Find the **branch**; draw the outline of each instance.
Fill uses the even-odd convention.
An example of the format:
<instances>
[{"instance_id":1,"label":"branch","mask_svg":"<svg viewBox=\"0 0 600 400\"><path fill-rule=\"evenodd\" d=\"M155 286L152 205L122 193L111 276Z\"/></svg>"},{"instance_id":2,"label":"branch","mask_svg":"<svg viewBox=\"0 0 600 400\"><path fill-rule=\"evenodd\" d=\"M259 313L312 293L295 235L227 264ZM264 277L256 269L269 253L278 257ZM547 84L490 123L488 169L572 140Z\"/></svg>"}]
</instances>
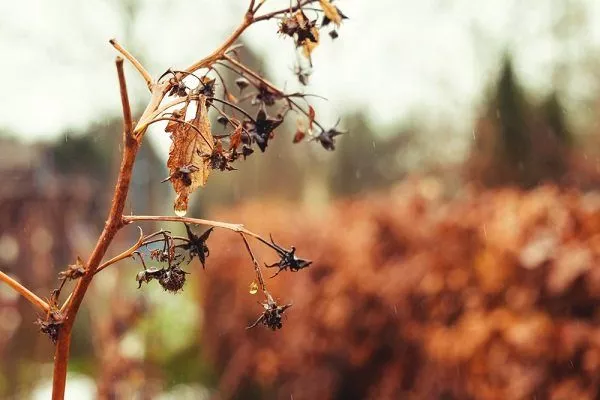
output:
<instances>
[{"instance_id":1,"label":"branch","mask_svg":"<svg viewBox=\"0 0 600 400\"><path fill-rule=\"evenodd\" d=\"M127 59L137 70L145 81L149 89L151 90L153 84L153 80L151 75L131 53L130 53L117 42L116 39L110 39L109 43Z\"/></svg>"},{"instance_id":2,"label":"branch","mask_svg":"<svg viewBox=\"0 0 600 400\"><path fill-rule=\"evenodd\" d=\"M246 248L253 262L256 275L260 285L261 289L265 295L268 293L266 286L264 282L260 265L255 256L246 238L244 233L240 233L241 236L244 242Z\"/></svg>"},{"instance_id":3,"label":"branch","mask_svg":"<svg viewBox=\"0 0 600 400\"><path fill-rule=\"evenodd\" d=\"M288 13L292 13L309 4L316 2L320 0L305 0L300 2L296 6L283 9L268 13L258 17L254 17L254 22L258 22L268 20L282 14Z\"/></svg>"},{"instance_id":4,"label":"branch","mask_svg":"<svg viewBox=\"0 0 600 400\"><path fill-rule=\"evenodd\" d=\"M27 300L32 304L40 309L46 313L49 312L50 308L48 304L32 292L15 280L1 271L0 272L0 281L4 282Z\"/></svg>"},{"instance_id":5,"label":"branch","mask_svg":"<svg viewBox=\"0 0 600 400\"><path fill-rule=\"evenodd\" d=\"M293 100L289 97L296 95L297 96L307 96L309 95L297 94L287 95L273 84L242 63L229 56L225 54L222 58L230 63L248 75L257 80L271 90L280 96L284 98L289 104L291 109L293 104L298 110L306 116L310 118L309 114ZM312 121L323 131L327 131L318 121L314 120ZM220 65L231 68L225 64L220 63Z\"/></svg>"},{"instance_id":6,"label":"branch","mask_svg":"<svg viewBox=\"0 0 600 400\"><path fill-rule=\"evenodd\" d=\"M123 154L118 177L107 221L91 255L87 261L85 274L79 279L68 303L58 336L58 341L55 352L52 400L64 400L68 360L70 351L71 336L75 318L88 288L103 257L116 234L124 225L121 217L123 213L132 175L133 167L140 144L132 135L124 135ZM164 96L162 86L153 84L152 89L153 96L145 112L153 112Z\"/></svg>"},{"instance_id":7,"label":"branch","mask_svg":"<svg viewBox=\"0 0 600 400\"><path fill-rule=\"evenodd\" d=\"M285 96L285 93L261 76L245 65L239 62L233 58L227 55L223 55L223 59L229 62L238 68L252 77L256 79L261 83L262 83L270 89L282 96Z\"/></svg>"},{"instance_id":8,"label":"branch","mask_svg":"<svg viewBox=\"0 0 600 400\"><path fill-rule=\"evenodd\" d=\"M100 265L96 270L95 274L99 273L99 272L107 267L120 261L131 256L142 244L145 240L155 235L143 236L142 230L138 227L140 230L140 237L136 243L136 244L120 254L105 262ZM61 312L64 312L68 306L70 301L72 297L72 293L71 293L60 308Z\"/></svg>"},{"instance_id":9,"label":"branch","mask_svg":"<svg viewBox=\"0 0 600 400\"><path fill-rule=\"evenodd\" d=\"M161 221L180 222L199 225L206 225L229 230L236 232L242 232L254 237L259 236L247 230L240 224L234 224L196 218L172 216L140 216L134 215L132 216L123 216L122 219L125 224L128 224L135 221Z\"/></svg>"},{"instance_id":10,"label":"branch","mask_svg":"<svg viewBox=\"0 0 600 400\"><path fill-rule=\"evenodd\" d=\"M197 100L200 96L194 95L186 97L176 99L157 108L153 113L148 116L148 118L140 119L134 131L134 134L137 134L141 131L147 128L149 125L153 123L153 120L172 107L182 103L185 103L192 100Z\"/></svg>"},{"instance_id":11,"label":"branch","mask_svg":"<svg viewBox=\"0 0 600 400\"><path fill-rule=\"evenodd\" d=\"M138 228L140 232L140 236L137 242L131 247L120 254L103 263L99 266L95 272L96 274L98 273L107 267L120 261L131 256L142 244L146 240L150 237L154 236L154 234L149 236L143 236L143 232L141 228Z\"/></svg>"},{"instance_id":12,"label":"branch","mask_svg":"<svg viewBox=\"0 0 600 400\"><path fill-rule=\"evenodd\" d=\"M120 91L122 105L123 115L124 131L124 135L130 137L132 134L133 125L130 105L128 95L126 83L123 66L123 59L120 57L116 57L116 64L118 75Z\"/></svg>"},{"instance_id":13,"label":"branch","mask_svg":"<svg viewBox=\"0 0 600 400\"><path fill-rule=\"evenodd\" d=\"M152 96L150 101L139 120L135 127L133 131L133 135L135 139L139 142L142 138L148 127L148 123L141 121L152 121L151 117L159 108L162 101L172 85L168 82L163 82L152 85Z\"/></svg>"},{"instance_id":14,"label":"branch","mask_svg":"<svg viewBox=\"0 0 600 400\"><path fill-rule=\"evenodd\" d=\"M205 68L210 66L223 57L223 56L233 44L241 35L255 20L252 15L252 13L246 13L242 22L234 32L226 39L224 43L211 54L208 56L198 61L187 68L184 71L188 73L192 73L198 69Z\"/></svg>"},{"instance_id":15,"label":"branch","mask_svg":"<svg viewBox=\"0 0 600 400\"><path fill-rule=\"evenodd\" d=\"M248 8L247 12L249 13L253 13L254 11L255 0L251 0L249 5Z\"/></svg>"}]
</instances>

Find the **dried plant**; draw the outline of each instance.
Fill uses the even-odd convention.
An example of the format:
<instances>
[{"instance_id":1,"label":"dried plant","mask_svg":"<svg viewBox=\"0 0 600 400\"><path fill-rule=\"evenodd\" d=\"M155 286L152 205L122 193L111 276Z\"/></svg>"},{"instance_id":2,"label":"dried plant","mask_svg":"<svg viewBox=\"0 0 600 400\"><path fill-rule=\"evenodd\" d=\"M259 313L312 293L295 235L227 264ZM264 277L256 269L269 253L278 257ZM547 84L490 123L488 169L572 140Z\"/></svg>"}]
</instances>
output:
<instances>
[{"instance_id":1,"label":"dried plant","mask_svg":"<svg viewBox=\"0 0 600 400\"><path fill-rule=\"evenodd\" d=\"M312 64L311 53L318 47L321 28L330 29L331 38L337 38L339 25L346 16L329 0L299 0L285 8L260 13L265 1L251 0L241 23L227 39L212 53L182 70L169 69L155 80L139 61L114 39L109 42L121 55L116 60L124 123L122 160L110 209L105 226L87 262L80 258L58 275L60 284L46 301L0 271L0 278L43 312L37 323L56 345L54 361L53 399L64 399L67 369L73 324L88 289L96 273L124 259L136 256L144 269L135 277L139 287L156 280L166 291L176 293L184 288L188 273L181 264L197 257L204 266L209 253L207 241L214 227L239 233L252 260L258 283L254 282L255 292L260 288L266 300L262 313L252 327L261 323L274 330L282 327L282 315L291 305L278 305L268 290L262 275L262 269L248 242L249 237L273 250L280 259L269 267L278 267L278 273L284 270L296 271L308 267L311 262L297 257L293 246L290 251L246 229L243 225L186 217L190 195L199 188L205 186L212 170L229 171L235 169L233 164L254 154L254 146L264 153L276 130L291 111L300 116L293 142L297 143L307 138L317 141L327 150L334 150L336 136L343 133L336 128L326 129L316 119L315 109L308 102L309 93L285 93L246 65L238 58L236 40L251 26L262 21L279 20L278 32L293 39L298 52L299 64L296 75L303 85L307 84L309 73L302 63ZM137 154L148 127L159 121L168 121L165 129L172 141L167 164L169 175L164 181L170 181L175 192L174 209L176 216L158 216L122 215ZM140 238L133 246L110 260L101 262L117 232L129 224L143 221L172 221L185 223L187 237L179 237L163 230L145 236L140 229ZM123 58L128 60L144 79L151 94L149 102L139 119L134 123L129 102L123 66ZM223 68L234 72L240 77L234 82L242 97L236 98L221 76ZM215 109L226 130L224 135L214 136L209 115L211 109ZM76 281L76 286L60 306L59 300L64 284L69 280ZM146 256L164 264L163 268L146 268ZM191 225L208 225L210 229L199 235L193 232Z\"/></svg>"}]
</instances>

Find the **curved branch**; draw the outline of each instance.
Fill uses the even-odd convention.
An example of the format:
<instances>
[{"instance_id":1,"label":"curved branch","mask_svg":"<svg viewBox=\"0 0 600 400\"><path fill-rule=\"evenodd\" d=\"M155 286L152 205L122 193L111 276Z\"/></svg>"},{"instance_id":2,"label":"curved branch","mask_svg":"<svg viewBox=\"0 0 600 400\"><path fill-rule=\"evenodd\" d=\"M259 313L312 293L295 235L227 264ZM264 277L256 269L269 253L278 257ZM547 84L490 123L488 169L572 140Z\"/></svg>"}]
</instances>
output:
<instances>
[{"instance_id":1,"label":"curved branch","mask_svg":"<svg viewBox=\"0 0 600 400\"><path fill-rule=\"evenodd\" d=\"M242 224L235 224L196 218L172 216L146 216L133 215L129 216L123 216L122 219L125 224L128 224L135 221L157 221L178 222L189 223L199 225L206 225L229 230L236 232L242 232L254 236L255 234L246 230Z\"/></svg>"},{"instance_id":2,"label":"curved branch","mask_svg":"<svg viewBox=\"0 0 600 400\"><path fill-rule=\"evenodd\" d=\"M251 13L246 13L242 22L234 32L226 39L224 43L211 54L193 64L189 67L184 70L185 72L192 73L197 70L201 68L209 67L222 57L242 34L255 20Z\"/></svg>"},{"instance_id":3,"label":"curved branch","mask_svg":"<svg viewBox=\"0 0 600 400\"><path fill-rule=\"evenodd\" d=\"M147 85L150 90L153 84L153 80L150 74L141 64L136 58L118 43L116 39L109 39L109 43L127 59L137 70L141 74L143 79L145 80Z\"/></svg>"},{"instance_id":4,"label":"curved branch","mask_svg":"<svg viewBox=\"0 0 600 400\"><path fill-rule=\"evenodd\" d=\"M131 109L127 89L125 76L123 66L123 58L117 56L116 63L117 68L120 91L122 105L124 128L124 136L128 137L132 136L133 123Z\"/></svg>"},{"instance_id":5,"label":"curved branch","mask_svg":"<svg viewBox=\"0 0 600 400\"><path fill-rule=\"evenodd\" d=\"M265 295L268 293L262 274L261 267L254 254L246 238L244 233L240 233L246 248L252 260L257 278L261 289Z\"/></svg>"},{"instance_id":6,"label":"curved branch","mask_svg":"<svg viewBox=\"0 0 600 400\"><path fill-rule=\"evenodd\" d=\"M274 85L248 67L231 57L227 55L223 55L223 59L227 61L246 73L255 79L262 83L270 89L282 96L286 94Z\"/></svg>"},{"instance_id":7,"label":"curved branch","mask_svg":"<svg viewBox=\"0 0 600 400\"><path fill-rule=\"evenodd\" d=\"M140 120L136 127L134 131L134 135L136 135L140 132L146 129L151 124L153 120L172 107L182 103L185 103L192 100L196 100L200 97L196 95L189 95L191 96L176 99L163 105L164 106L159 107L151 114L145 118Z\"/></svg>"},{"instance_id":8,"label":"curved branch","mask_svg":"<svg viewBox=\"0 0 600 400\"><path fill-rule=\"evenodd\" d=\"M225 105L226 105L238 111L243 114L247 117L253 122L255 122L254 118L244 110L238 106L233 104L229 102L218 98L212 97L207 97L207 99L213 100Z\"/></svg>"},{"instance_id":9,"label":"curved branch","mask_svg":"<svg viewBox=\"0 0 600 400\"><path fill-rule=\"evenodd\" d=\"M96 275L98 273L107 267L120 261L131 256L142 244L149 237L144 237L142 229L139 226L138 228L140 232L140 236L137 242L131 247L120 254L103 263L99 266L95 272Z\"/></svg>"},{"instance_id":10,"label":"curved branch","mask_svg":"<svg viewBox=\"0 0 600 400\"><path fill-rule=\"evenodd\" d=\"M184 120L175 118L167 117L161 117L153 120L148 123L147 126L148 126L154 123L162 121L171 121L181 123L195 130L202 139L211 147L215 144L213 144L209 143L200 130L195 126L189 122Z\"/></svg>"},{"instance_id":11,"label":"curved branch","mask_svg":"<svg viewBox=\"0 0 600 400\"><path fill-rule=\"evenodd\" d=\"M32 292L21 284L6 274L0 271L0 281L4 282L14 290L17 292L32 304L37 307L41 310L45 312L49 312L50 307L47 303Z\"/></svg>"},{"instance_id":12,"label":"curved branch","mask_svg":"<svg viewBox=\"0 0 600 400\"><path fill-rule=\"evenodd\" d=\"M258 22L268 20L282 14L288 13L292 13L309 4L316 2L320 0L305 0L300 2L296 6L285 8L287 9L282 9L265 14L254 18L254 22Z\"/></svg>"}]
</instances>

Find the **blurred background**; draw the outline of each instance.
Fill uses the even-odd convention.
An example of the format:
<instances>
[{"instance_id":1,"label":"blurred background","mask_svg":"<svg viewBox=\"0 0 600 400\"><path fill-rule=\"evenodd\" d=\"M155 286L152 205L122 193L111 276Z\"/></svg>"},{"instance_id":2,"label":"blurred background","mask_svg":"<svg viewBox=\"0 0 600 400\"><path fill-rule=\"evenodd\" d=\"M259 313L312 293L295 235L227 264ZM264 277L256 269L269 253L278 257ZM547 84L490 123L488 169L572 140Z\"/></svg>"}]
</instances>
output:
<instances>
[{"instance_id":1,"label":"blurred background","mask_svg":"<svg viewBox=\"0 0 600 400\"><path fill-rule=\"evenodd\" d=\"M308 270L282 273L267 283L278 302L293 302L281 331L244 328L259 315L261 298L247 290L253 279L252 265L237 236L228 232L212 233L206 271L194 263L184 292L172 296L153 283L138 290L134 277L141 267L131 260L110 268L94 280L75 325L67 398L254 399L592 399L600 397L600 268L600 144L600 2L593 0L378 1L340 0L335 3L348 15L335 42L325 35L313 55L314 70L307 90L329 99L313 101L319 120L350 131L337 139L335 152L327 152L315 143L292 144L294 123L281 126L267 153L237 164L239 171L212 174L206 188L196 193L189 215L240 223L265 236L270 233L287 248L295 244L301 256L315 261ZM120 157L121 110L110 38L115 37L157 77L169 67L184 68L214 49L241 20L247 1L168 0L26 0L0 3L0 74L4 77L0 115L0 267L44 298L57 284L57 273L77 258L89 256L106 217ZM51 388L53 346L34 324L36 311L0 284L0 399L48 398ZM173 190L159 182L167 176L168 137L158 125L150 130L136 165L126 212L138 214L172 214ZM296 90L292 42L278 35L275 20L252 27L242 38L245 60L279 86ZM138 116L149 98L141 78L127 65L130 97ZM116 255L137 239L135 226L122 230L108 252ZM264 9L286 7L287 1L267 0ZM256 248L260 259L270 263L273 256ZM162 227L181 233L183 227L163 223Z\"/></svg>"}]
</instances>

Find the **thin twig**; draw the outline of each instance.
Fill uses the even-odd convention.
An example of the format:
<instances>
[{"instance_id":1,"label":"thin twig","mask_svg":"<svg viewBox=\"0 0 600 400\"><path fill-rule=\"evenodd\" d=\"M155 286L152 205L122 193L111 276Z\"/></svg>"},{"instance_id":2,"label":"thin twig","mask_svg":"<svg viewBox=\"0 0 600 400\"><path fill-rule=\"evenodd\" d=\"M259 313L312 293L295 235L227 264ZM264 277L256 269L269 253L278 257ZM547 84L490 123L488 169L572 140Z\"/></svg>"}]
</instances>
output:
<instances>
[{"instance_id":1,"label":"thin twig","mask_svg":"<svg viewBox=\"0 0 600 400\"><path fill-rule=\"evenodd\" d=\"M309 4L316 2L320 0L305 0L300 2L296 6L285 8L287 9L282 9L265 14L254 18L254 22L258 22L268 20L279 15L287 13L292 13Z\"/></svg>"},{"instance_id":2,"label":"thin twig","mask_svg":"<svg viewBox=\"0 0 600 400\"><path fill-rule=\"evenodd\" d=\"M283 97L286 94L274 85L248 67L231 57L227 55L223 55L223 59L229 62L234 65L238 68L259 81L272 90Z\"/></svg>"},{"instance_id":3,"label":"thin twig","mask_svg":"<svg viewBox=\"0 0 600 400\"><path fill-rule=\"evenodd\" d=\"M246 248L253 262L256 275L259 282L260 287L263 292L263 293L267 294L268 292L265 285L260 265L255 256L246 238L244 233L240 232L240 234L244 242Z\"/></svg>"},{"instance_id":4,"label":"thin twig","mask_svg":"<svg viewBox=\"0 0 600 400\"><path fill-rule=\"evenodd\" d=\"M152 77L150 74L135 57L119 44L116 39L112 39L108 42L127 59L138 71L142 76L150 90L152 89L153 81Z\"/></svg>"},{"instance_id":5,"label":"thin twig","mask_svg":"<svg viewBox=\"0 0 600 400\"><path fill-rule=\"evenodd\" d=\"M301 97L305 94L295 93L291 95L287 95L281 90L264 78L242 63L227 55L223 55L223 59L227 61L245 73L249 75L253 78L257 80L278 95L285 98L287 102L294 106L297 109L306 116L310 118L309 114L293 100L289 96L294 96ZM325 129L317 120L313 120L314 124L318 126L323 132ZM227 67L229 67L225 64L219 64Z\"/></svg>"},{"instance_id":6,"label":"thin twig","mask_svg":"<svg viewBox=\"0 0 600 400\"><path fill-rule=\"evenodd\" d=\"M287 102L296 107L300 112L306 116L306 117L311 118L308 112L306 111L295 102L295 101L288 97L287 99L286 97ZM327 131L326 130L317 120L313 119L313 123L317 126L323 131ZM292 108L291 106L290 109Z\"/></svg>"},{"instance_id":7,"label":"thin twig","mask_svg":"<svg viewBox=\"0 0 600 400\"><path fill-rule=\"evenodd\" d=\"M144 241L153 236L153 235L148 236L144 238L142 229L139 226L138 228L140 232L140 236L137 242L131 247L120 254L101 264L97 269L95 273L98 273L107 267L131 256L135 250L136 250L141 246Z\"/></svg>"},{"instance_id":8,"label":"thin twig","mask_svg":"<svg viewBox=\"0 0 600 400\"><path fill-rule=\"evenodd\" d=\"M256 235L255 234L246 230L241 224L233 224L216 221L186 217L170 216L147 216L134 215L130 216L122 216L123 222L127 224L136 221L159 221L180 222L201 225L206 225L229 230L236 232L243 232L252 236Z\"/></svg>"},{"instance_id":9,"label":"thin twig","mask_svg":"<svg viewBox=\"0 0 600 400\"><path fill-rule=\"evenodd\" d=\"M5 283L22 296L32 304L37 307L44 312L48 312L50 308L48 304L28 289L18 282L6 274L0 271L0 281Z\"/></svg>"},{"instance_id":10,"label":"thin twig","mask_svg":"<svg viewBox=\"0 0 600 400\"><path fill-rule=\"evenodd\" d=\"M152 90L152 96L150 101L139 120L139 121L133 131L136 140L141 141L142 138L146 131L148 126L144 126L140 121L151 121L150 116L159 108L162 101L170 89L171 85L168 81L159 83L153 85Z\"/></svg>"},{"instance_id":11,"label":"thin twig","mask_svg":"<svg viewBox=\"0 0 600 400\"><path fill-rule=\"evenodd\" d=\"M194 125L191 123L182 119L173 118L169 117L162 117L154 119L147 124L148 126L157 122L164 121L171 121L175 122L180 123L191 128L196 131L201 138L206 142L209 147L211 147L215 144L210 143L199 129L199 128Z\"/></svg>"},{"instance_id":12,"label":"thin twig","mask_svg":"<svg viewBox=\"0 0 600 400\"><path fill-rule=\"evenodd\" d=\"M193 64L189 67L184 70L187 72L193 72L199 69L208 67L221 58L226 52L241 35L252 23L254 19L245 16L244 20L226 41L216 50L213 53L206 57Z\"/></svg>"},{"instance_id":13,"label":"thin twig","mask_svg":"<svg viewBox=\"0 0 600 400\"><path fill-rule=\"evenodd\" d=\"M220 103L228 106L238 111L243 114L247 117L253 122L255 122L254 118L247 112L238 106L227 101L217 98L211 97L207 97L207 99L216 101Z\"/></svg>"},{"instance_id":14,"label":"thin twig","mask_svg":"<svg viewBox=\"0 0 600 400\"><path fill-rule=\"evenodd\" d=\"M137 135L141 131L146 129L152 122L156 118L169 109L177 105L188 102L194 100L196 100L200 97L197 95L189 95L191 96L176 99L163 105L158 108L150 115L146 118L140 120L135 129L133 134Z\"/></svg>"},{"instance_id":15,"label":"thin twig","mask_svg":"<svg viewBox=\"0 0 600 400\"><path fill-rule=\"evenodd\" d=\"M247 13L253 14L254 12L254 10L255 0L251 0L247 10Z\"/></svg>"},{"instance_id":16,"label":"thin twig","mask_svg":"<svg viewBox=\"0 0 600 400\"><path fill-rule=\"evenodd\" d=\"M124 135L128 136L132 135L133 124L130 104L128 96L126 81L124 73L123 64L123 58L117 56L116 61L116 67L117 67L119 83L123 115Z\"/></svg>"}]
</instances>

